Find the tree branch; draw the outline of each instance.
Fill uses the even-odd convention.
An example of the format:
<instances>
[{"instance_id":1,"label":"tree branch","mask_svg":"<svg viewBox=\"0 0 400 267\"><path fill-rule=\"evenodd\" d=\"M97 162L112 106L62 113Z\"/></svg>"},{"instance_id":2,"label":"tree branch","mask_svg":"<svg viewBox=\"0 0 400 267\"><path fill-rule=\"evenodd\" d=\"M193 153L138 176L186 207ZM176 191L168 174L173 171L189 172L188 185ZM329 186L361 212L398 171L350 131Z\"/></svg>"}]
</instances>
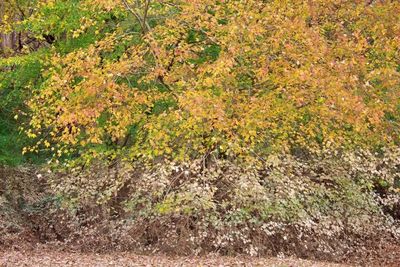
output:
<instances>
[{"instance_id":1,"label":"tree branch","mask_svg":"<svg viewBox=\"0 0 400 267\"><path fill-rule=\"evenodd\" d=\"M139 23L141 26L143 33L146 33L152 29L150 27L146 20L148 15L148 11L150 6L150 1L152 0L146 0L146 4L143 12L144 14L142 18L139 13L133 8L132 8L126 0L122 0L123 3L128 11L134 15L139 22Z\"/></svg>"}]
</instances>

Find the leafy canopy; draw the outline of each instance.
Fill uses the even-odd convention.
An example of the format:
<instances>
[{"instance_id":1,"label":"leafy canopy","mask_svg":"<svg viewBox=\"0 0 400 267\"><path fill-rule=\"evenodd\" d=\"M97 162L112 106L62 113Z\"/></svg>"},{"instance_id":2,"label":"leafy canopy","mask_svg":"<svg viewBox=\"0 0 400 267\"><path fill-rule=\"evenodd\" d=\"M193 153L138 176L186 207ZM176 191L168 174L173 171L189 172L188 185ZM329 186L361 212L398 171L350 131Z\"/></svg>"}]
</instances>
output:
<instances>
[{"instance_id":1,"label":"leafy canopy","mask_svg":"<svg viewBox=\"0 0 400 267\"><path fill-rule=\"evenodd\" d=\"M1 65L24 63L24 58L31 60L36 57L43 64L39 75L43 81L30 89L32 96L26 103L28 110L25 131L35 141L34 145L25 147L24 152L48 150L56 157L80 156L85 162L97 157L136 159L149 159L166 158L181 160L208 156L251 159L270 153L300 147L307 147L311 149L391 146L399 143L400 45L400 5L398 1L331 0L299 1L222 0L96 1L38 0L30 15L15 23L8 24L8 28L33 37L40 41L50 37L54 40L32 52L28 44L22 54L1 61ZM3 76L17 71L13 69Z\"/></svg>"}]
</instances>

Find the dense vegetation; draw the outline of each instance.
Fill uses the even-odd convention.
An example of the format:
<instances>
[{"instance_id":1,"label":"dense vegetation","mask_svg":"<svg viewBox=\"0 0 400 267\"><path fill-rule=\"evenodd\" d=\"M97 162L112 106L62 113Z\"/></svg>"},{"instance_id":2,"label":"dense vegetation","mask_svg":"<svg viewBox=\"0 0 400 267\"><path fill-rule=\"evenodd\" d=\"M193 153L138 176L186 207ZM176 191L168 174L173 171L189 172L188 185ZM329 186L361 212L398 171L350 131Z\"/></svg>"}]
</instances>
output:
<instances>
[{"instance_id":1,"label":"dense vegetation","mask_svg":"<svg viewBox=\"0 0 400 267\"><path fill-rule=\"evenodd\" d=\"M399 94L399 4L395 1L367 4L363 1L280 1L156 1L131 4L121 1L96 1L95 5L90 1L38 1L34 5L29 1L9 1L3 4L6 12L2 24L3 32L13 33L16 43L3 49L1 90L6 102L1 106L10 113L1 121L8 124L15 115L33 142L24 152L54 151L53 156L91 159L98 156L117 157L132 160L163 158L182 160L212 156L234 158L265 156L275 151L289 151L295 148L305 148L309 150L365 147L374 149L398 144Z\"/></svg>"},{"instance_id":2,"label":"dense vegetation","mask_svg":"<svg viewBox=\"0 0 400 267\"><path fill-rule=\"evenodd\" d=\"M66 222L55 236L69 236L84 229L87 235L99 236L98 231L115 238L107 244L124 240L122 247L160 245L173 248L179 245L190 251L244 252L251 254L288 251L307 256L304 247L317 245L314 249L323 253L344 254L354 237L366 240L372 236L398 236L399 208L400 70L400 2L387 0L376 1L324 0L301 1L221 0L136 0L8 0L0 4L0 30L1 34L0 69L0 165L46 164L65 174L47 175L45 208L58 215L60 208L67 210ZM144 230L141 236L128 239L129 226ZM121 223L106 224L110 218L119 218ZM5 188L15 189L8 180ZM272 240L277 248L265 245ZM26 202L23 211L34 204ZM108 219L100 223L98 216ZM292 243L297 244L296 249L288 246Z\"/></svg>"}]
</instances>

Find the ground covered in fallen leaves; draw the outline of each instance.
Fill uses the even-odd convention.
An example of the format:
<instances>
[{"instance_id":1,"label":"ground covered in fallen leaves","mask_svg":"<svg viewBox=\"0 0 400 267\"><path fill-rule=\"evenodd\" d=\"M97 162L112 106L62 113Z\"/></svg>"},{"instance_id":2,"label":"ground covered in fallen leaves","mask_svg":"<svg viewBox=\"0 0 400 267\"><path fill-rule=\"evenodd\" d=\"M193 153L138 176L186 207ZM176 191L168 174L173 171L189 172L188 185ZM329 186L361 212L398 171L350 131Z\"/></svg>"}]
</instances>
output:
<instances>
[{"instance_id":1,"label":"ground covered in fallen leaves","mask_svg":"<svg viewBox=\"0 0 400 267\"><path fill-rule=\"evenodd\" d=\"M343 265L331 263L309 261L290 258L267 258L231 257L223 257L215 255L211 255L206 257L171 257L160 255L152 256L140 255L128 253L94 254L71 253L42 250L43 251L8 251L0 253L0 267L20 266L41 267L59 266L78 267L94 266L98 267L107 266L116 266L120 267L127 266L189 266L193 267L200 266L272 266L287 267L291 266L296 267L308 266L323 267L343 267L352 265Z\"/></svg>"},{"instance_id":2,"label":"ground covered in fallen leaves","mask_svg":"<svg viewBox=\"0 0 400 267\"><path fill-rule=\"evenodd\" d=\"M210 254L206 256L169 256L161 254L143 255L130 252L87 253L68 251L61 247L47 244L30 247L18 247L5 250L0 249L0 267L17 267L21 266L38 267L89 267L116 266L120 267L129 266L188 266L192 267L203 266L247 266L290 267L349 267L353 266L390 267L400 267L400 246L387 244L359 255L352 255L341 264L330 262L306 260L290 257L279 257L269 258L244 256L228 257L215 254Z\"/></svg>"}]
</instances>

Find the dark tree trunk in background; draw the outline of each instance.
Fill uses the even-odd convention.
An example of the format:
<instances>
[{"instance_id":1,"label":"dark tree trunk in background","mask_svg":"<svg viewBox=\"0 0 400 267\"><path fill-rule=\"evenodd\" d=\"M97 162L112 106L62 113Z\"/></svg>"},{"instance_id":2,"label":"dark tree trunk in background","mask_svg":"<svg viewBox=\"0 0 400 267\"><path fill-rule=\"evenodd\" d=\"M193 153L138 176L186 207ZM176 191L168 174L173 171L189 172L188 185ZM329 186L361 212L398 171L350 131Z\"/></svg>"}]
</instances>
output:
<instances>
[{"instance_id":1,"label":"dark tree trunk in background","mask_svg":"<svg viewBox=\"0 0 400 267\"><path fill-rule=\"evenodd\" d=\"M0 51L3 53L7 53L8 50L13 50L15 47L17 39L17 37L16 33L12 32L13 33L6 33L8 34L2 33L0 33ZM5 5L3 0L0 0L0 23L5 13Z\"/></svg>"},{"instance_id":2,"label":"dark tree trunk in background","mask_svg":"<svg viewBox=\"0 0 400 267\"><path fill-rule=\"evenodd\" d=\"M16 35L13 31L13 33L6 34L2 33L1 36L2 42L1 46L3 51L6 51L10 49L13 50L15 47L16 39Z\"/></svg>"}]
</instances>

